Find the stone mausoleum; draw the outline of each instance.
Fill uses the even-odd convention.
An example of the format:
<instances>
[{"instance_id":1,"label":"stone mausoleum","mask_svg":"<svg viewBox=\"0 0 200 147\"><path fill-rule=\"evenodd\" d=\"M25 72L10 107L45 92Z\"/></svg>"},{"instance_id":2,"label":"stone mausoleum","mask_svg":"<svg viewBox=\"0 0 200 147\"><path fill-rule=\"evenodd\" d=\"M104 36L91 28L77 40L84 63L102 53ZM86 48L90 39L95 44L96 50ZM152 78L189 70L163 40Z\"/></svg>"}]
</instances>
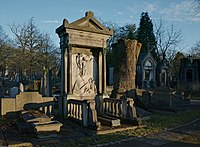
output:
<instances>
[{"instance_id":1,"label":"stone mausoleum","mask_svg":"<svg viewBox=\"0 0 200 147\"><path fill-rule=\"evenodd\" d=\"M200 82L200 59L194 59L190 56L187 57L189 58L183 58L181 61L180 69L179 74L179 81L185 88L190 89L191 89L194 84L199 84Z\"/></svg>"},{"instance_id":2,"label":"stone mausoleum","mask_svg":"<svg viewBox=\"0 0 200 147\"><path fill-rule=\"evenodd\" d=\"M137 79L136 83L137 87L142 88L146 88L150 87L152 88L156 86L156 68L157 62L153 57L150 52L146 52L144 53L140 53L139 58L137 64L136 72L137 70L136 79Z\"/></svg>"}]
</instances>

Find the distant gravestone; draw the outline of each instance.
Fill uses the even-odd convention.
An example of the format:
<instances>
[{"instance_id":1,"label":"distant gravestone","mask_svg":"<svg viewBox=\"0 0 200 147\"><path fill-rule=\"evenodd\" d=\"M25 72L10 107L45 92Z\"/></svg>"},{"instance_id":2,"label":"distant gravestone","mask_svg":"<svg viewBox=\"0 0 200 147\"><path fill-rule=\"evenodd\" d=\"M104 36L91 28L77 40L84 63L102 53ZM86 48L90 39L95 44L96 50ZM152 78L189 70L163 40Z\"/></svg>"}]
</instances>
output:
<instances>
[{"instance_id":1,"label":"distant gravestone","mask_svg":"<svg viewBox=\"0 0 200 147\"><path fill-rule=\"evenodd\" d=\"M21 82L20 85L20 92L24 92L24 86Z\"/></svg>"},{"instance_id":2,"label":"distant gravestone","mask_svg":"<svg viewBox=\"0 0 200 147\"><path fill-rule=\"evenodd\" d=\"M19 91L18 87L14 87L10 88L10 97L15 98L13 97L17 97L16 96L19 92Z\"/></svg>"},{"instance_id":3,"label":"distant gravestone","mask_svg":"<svg viewBox=\"0 0 200 147\"><path fill-rule=\"evenodd\" d=\"M19 76L18 72L15 76L15 81L18 82L19 82Z\"/></svg>"}]
</instances>

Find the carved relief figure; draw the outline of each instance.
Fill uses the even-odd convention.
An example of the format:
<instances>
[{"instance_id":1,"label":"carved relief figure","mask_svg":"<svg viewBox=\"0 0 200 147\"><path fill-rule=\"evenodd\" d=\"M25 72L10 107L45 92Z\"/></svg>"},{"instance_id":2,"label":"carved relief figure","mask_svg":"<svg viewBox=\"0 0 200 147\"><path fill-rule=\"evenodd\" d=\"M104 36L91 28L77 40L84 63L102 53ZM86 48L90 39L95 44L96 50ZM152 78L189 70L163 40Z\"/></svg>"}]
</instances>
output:
<instances>
[{"instance_id":1,"label":"carved relief figure","mask_svg":"<svg viewBox=\"0 0 200 147\"><path fill-rule=\"evenodd\" d=\"M96 93L96 87L95 82L92 76L88 71L90 71L89 66L91 64L93 64L93 57L91 56L86 55L82 54L77 54L75 58L75 63L76 61L75 68L79 69L78 70L78 75L77 73L76 78L72 88L73 94L80 95L95 95Z\"/></svg>"}]
</instances>

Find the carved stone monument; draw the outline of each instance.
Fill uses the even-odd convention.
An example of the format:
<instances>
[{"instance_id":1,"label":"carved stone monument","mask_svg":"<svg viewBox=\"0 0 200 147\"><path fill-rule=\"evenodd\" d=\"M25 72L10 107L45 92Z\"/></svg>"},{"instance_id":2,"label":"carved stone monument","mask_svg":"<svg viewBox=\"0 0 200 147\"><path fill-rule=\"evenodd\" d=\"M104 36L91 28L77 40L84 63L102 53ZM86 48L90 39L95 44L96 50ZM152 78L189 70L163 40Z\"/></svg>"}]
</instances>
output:
<instances>
[{"instance_id":1,"label":"carved stone monument","mask_svg":"<svg viewBox=\"0 0 200 147\"><path fill-rule=\"evenodd\" d=\"M59 106L61 114L66 114L67 112L66 108L67 100L71 99L82 100L93 100L97 97L106 95L106 54L105 50L107 46L107 41L114 31L109 30L96 20L94 16L93 12L90 11L85 13L85 17L71 23L68 22L65 18L62 25L56 29L56 33L57 33L60 39L61 57L61 97L59 100Z\"/></svg>"}]
</instances>

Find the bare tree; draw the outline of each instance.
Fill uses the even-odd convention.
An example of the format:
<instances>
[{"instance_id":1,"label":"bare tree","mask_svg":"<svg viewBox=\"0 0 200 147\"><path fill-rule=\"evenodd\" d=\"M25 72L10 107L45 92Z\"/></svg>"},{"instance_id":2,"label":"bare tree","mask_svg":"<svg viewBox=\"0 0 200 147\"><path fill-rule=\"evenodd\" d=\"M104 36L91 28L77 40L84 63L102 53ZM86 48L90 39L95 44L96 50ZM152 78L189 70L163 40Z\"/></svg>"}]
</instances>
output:
<instances>
[{"instance_id":1,"label":"bare tree","mask_svg":"<svg viewBox=\"0 0 200 147\"><path fill-rule=\"evenodd\" d=\"M197 57L195 58L200 58L200 40L198 40L194 46L193 48L192 46L191 52L192 56Z\"/></svg>"},{"instance_id":2,"label":"bare tree","mask_svg":"<svg viewBox=\"0 0 200 147\"><path fill-rule=\"evenodd\" d=\"M182 39L181 32L180 30L176 30L173 24L172 24L167 28L164 24L163 20L161 18L156 26L155 24L155 33L157 44L157 52L165 59L169 60L173 58L177 51L177 46L181 41Z\"/></svg>"},{"instance_id":3,"label":"bare tree","mask_svg":"<svg viewBox=\"0 0 200 147\"><path fill-rule=\"evenodd\" d=\"M37 27L34 23L33 18L31 18L27 24L21 25L15 25L17 24L10 25L10 28L12 32L15 36L15 44L17 47L18 52L15 54L21 53L21 55L19 56L15 56L17 61L19 61L18 70L21 76L21 80L23 80L23 76L24 78L25 76L29 78L28 80L33 80L36 74L37 75L41 75L43 71L43 68L49 59L50 50L54 49L55 47L50 39L49 35L44 33L41 33Z\"/></svg>"},{"instance_id":4,"label":"bare tree","mask_svg":"<svg viewBox=\"0 0 200 147\"><path fill-rule=\"evenodd\" d=\"M194 0L194 7L196 11L196 14L200 13L200 0Z\"/></svg>"},{"instance_id":5,"label":"bare tree","mask_svg":"<svg viewBox=\"0 0 200 147\"><path fill-rule=\"evenodd\" d=\"M0 27L0 62L1 76L3 77L5 76L5 72L7 64L8 61L12 54L12 48L10 42L10 38L9 40L8 36L3 29L1 25Z\"/></svg>"}]
</instances>

